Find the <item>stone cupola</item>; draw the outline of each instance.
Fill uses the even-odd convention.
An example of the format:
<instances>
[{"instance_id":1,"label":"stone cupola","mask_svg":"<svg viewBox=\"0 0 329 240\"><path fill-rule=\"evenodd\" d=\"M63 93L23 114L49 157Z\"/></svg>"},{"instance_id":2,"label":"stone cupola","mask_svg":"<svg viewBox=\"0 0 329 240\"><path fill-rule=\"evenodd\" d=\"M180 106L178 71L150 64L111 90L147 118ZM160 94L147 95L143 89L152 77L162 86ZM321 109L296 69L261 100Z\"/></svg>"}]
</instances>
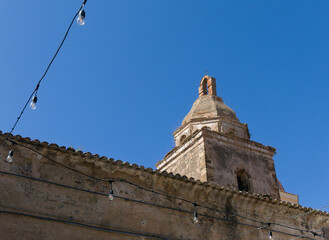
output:
<instances>
[{"instance_id":1,"label":"stone cupola","mask_svg":"<svg viewBox=\"0 0 329 240\"><path fill-rule=\"evenodd\" d=\"M218 184L222 186L233 188L248 192L267 195L279 199L279 188L274 165L273 156L275 153L275 149L250 140L249 130L247 124L242 124L232 109L225 104L221 98L217 96L216 85L216 79L206 75L201 80L199 87L199 96L193 104L191 109L182 122L182 125L173 133L176 146L160 161L156 164L157 170L177 173L203 181Z\"/></svg>"},{"instance_id":2,"label":"stone cupola","mask_svg":"<svg viewBox=\"0 0 329 240\"><path fill-rule=\"evenodd\" d=\"M200 83L199 90L199 97L194 103L190 111L186 116L183 121L181 127L176 130L173 134L175 139L176 146L178 146L189 136L194 132L202 128L208 128L213 131L224 133L228 133L245 139L249 139L250 137L247 125L241 123L237 117L235 112L225 104L221 98L217 96L216 85L216 79L212 77L206 75L202 79Z\"/></svg>"}]
</instances>

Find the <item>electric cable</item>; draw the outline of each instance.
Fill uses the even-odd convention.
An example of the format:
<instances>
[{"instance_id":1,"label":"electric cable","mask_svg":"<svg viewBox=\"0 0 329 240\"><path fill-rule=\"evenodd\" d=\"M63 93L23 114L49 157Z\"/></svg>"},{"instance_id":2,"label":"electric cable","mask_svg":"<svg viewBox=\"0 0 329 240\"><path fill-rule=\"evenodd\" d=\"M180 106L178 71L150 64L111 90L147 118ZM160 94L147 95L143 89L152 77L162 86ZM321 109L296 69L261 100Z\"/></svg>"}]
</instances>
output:
<instances>
[{"instance_id":1,"label":"electric cable","mask_svg":"<svg viewBox=\"0 0 329 240\"><path fill-rule=\"evenodd\" d=\"M282 220L286 222L290 219L297 219L299 217L307 215L312 213L316 211L324 209L329 208L329 205L316 209L314 209L308 212L301 214L296 215L284 220ZM220 239L222 240L225 240L234 238L238 236L242 236L258 230L266 227L268 225L264 225L258 229L251 230L240 233L239 234L231 235L225 238ZM297 229L292 228L292 229L314 234L317 231L312 231ZM284 225L276 223L272 223L270 224L281 226L281 227L284 226ZM328 239L329 239L323 236L322 236L323 238ZM327 227L328 229L329 227L329 226ZM295 239L297 238L292 238Z\"/></svg>"},{"instance_id":2,"label":"electric cable","mask_svg":"<svg viewBox=\"0 0 329 240\"><path fill-rule=\"evenodd\" d=\"M41 155L54 163L58 164L60 166L90 178L100 181L106 182L110 182L110 184L115 181L120 182L124 182L131 185L149 192L187 202L200 207L207 209L225 213L251 221L264 224L264 222L258 220L252 219L222 210L198 204L192 201L178 197L172 196L171 195L155 191L136 184L123 179L112 179L114 180L103 179L84 173L60 163L35 150L32 148L23 145L9 139L9 137L13 132L25 111L28 104L31 100L34 94L35 99L40 86L43 80L47 74L52 64L57 56L63 45L73 24L74 21L87 2L87 0L84 0L79 9L74 16L60 44L48 65L46 69L24 106L16 120L10 132L5 136L4 140L0 146L1 146L7 141L9 141L20 146L27 148ZM277 223L271 223L279 226L301 231L313 233L317 231L308 231L295 228ZM311 211L306 213L300 214L295 216L296 218L305 215L310 214L316 210ZM259 230L264 228L263 226L259 227L257 225L257 229L253 230L254 231ZM90 193L96 193L91 191L87 190L82 190ZM304 237L305 235L299 236L293 239ZM194 211L195 216L200 215ZM127 200L122 197L115 196L122 199ZM41 180L45 182L50 183L49 181ZM56 184L60 186L65 186L60 184ZM208 217L208 216L200 214L202 216ZM138 201L130 199L130 201ZM4 172L0 171L1 173L5 174ZM276 233L278 231L272 230ZM162 239L161 237L156 239ZM173 210L178 210L177 208ZM219 217L215 219L220 219ZM229 239L228 237L224 239ZM329 207L327 206L323 208ZM185 211L189 213L191 212ZM251 231L247 231L248 233Z\"/></svg>"},{"instance_id":3,"label":"electric cable","mask_svg":"<svg viewBox=\"0 0 329 240\"><path fill-rule=\"evenodd\" d=\"M48 72L51 66L59 52L66 39L69 32L72 26L74 21L79 14L80 10L82 10L85 5L87 1L88 0L84 0L79 9L75 14L61 42L55 53L52 58L42 76L39 80L35 88L28 99L20 113L15 122L9 133L8 132L4 140L0 146L2 146L8 139L8 138L12 133L16 127L23 114L24 113L26 108L33 96L34 95L36 96L38 90L42 81Z\"/></svg>"},{"instance_id":4,"label":"electric cable","mask_svg":"<svg viewBox=\"0 0 329 240\"><path fill-rule=\"evenodd\" d=\"M7 175L15 177L23 178L34 181L41 182L57 186L74 190L88 193L103 196L108 196L108 194L89 190L71 186L69 185L58 183L51 181L38 178L19 174L2 171L0 171L0 174ZM143 201L129 198L120 196L118 195L114 195L115 198L121 199L125 201L128 201L142 204L157 207L175 211L182 212L190 214L194 214L194 211L190 211L178 208L171 207ZM234 222L227 219L209 216L204 214L199 214L199 216L221 220L233 223ZM239 224L251 227L259 227L247 224L241 223L237 223Z\"/></svg>"},{"instance_id":5,"label":"electric cable","mask_svg":"<svg viewBox=\"0 0 329 240\"><path fill-rule=\"evenodd\" d=\"M221 239L222 240L226 240L240 236L241 236L252 233L253 232L254 232L266 227L267 226L263 226L261 227L260 227L256 229L249 230L244 232L232 235L229 236Z\"/></svg>"},{"instance_id":6,"label":"electric cable","mask_svg":"<svg viewBox=\"0 0 329 240\"><path fill-rule=\"evenodd\" d=\"M50 181L29 176L22 175L8 172L0 171L0 174L9 175L11 176L23 178L35 181L37 181L62 187L78 191L104 196L108 196L107 194L88 190L75 187ZM193 214L195 212L193 211L188 211L183 209L170 207L157 204L129 198L116 195L115 194L115 198L122 199L120 200L128 201L145 205L162 208L166 209L185 213L189 214ZM236 221L229 220L229 219L211 216L204 214L198 214L198 216L202 216L203 217L226 222L240 225L248 227L257 228L253 230L258 230L262 229L262 227ZM275 230L271 230L274 232L284 234L288 236L299 237L299 235L288 233L281 231ZM308 239L313 239L306 237L302 237Z\"/></svg>"},{"instance_id":7,"label":"electric cable","mask_svg":"<svg viewBox=\"0 0 329 240\"><path fill-rule=\"evenodd\" d=\"M34 215L20 212L5 210L0 210L0 214L8 214L17 215L43 220L54 222L57 222L81 227L88 228L96 230L114 233L129 235L145 237L153 239L168 240L174 240L168 238L162 237L158 235L152 235L139 233L132 231L134 230L128 231L122 230L105 227L93 226L93 225L75 222L71 220L67 219L59 219L37 215Z\"/></svg>"},{"instance_id":8,"label":"electric cable","mask_svg":"<svg viewBox=\"0 0 329 240\"><path fill-rule=\"evenodd\" d=\"M327 237L316 234L316 232L318 232L329 228L329 224L328 226L321 228L320 228L316 230L311 232L314 234L315 237L316 235L326 239L328 239ZM292 240L300 238L305 238L306 234L302 235L289 239L290 240Z\"/></svg>"},{"instance_id":9,"label":"electric cable","mask_svg":"<svg viewBox=\"0 0 329 240\"><path fill-rule=\"evenodd\" d=\"M82 175L87 177L93 179L104 182L108 182L112 181L112 182L116 181L120 182L124 182L131 185L146 191L148 191L152 193L172 198L190 203L194 205L195 203L193 201L174 196L167 194L155 191L141 186L123 179L104 179L93 176L79 171L64 164L58 162L50 158L46 155L32 148L12 140L8 140L11 142L16 145L23 147L32 151L44 157L50 161L62 167ZM222 210L214 208L213 208L199 204L196 204L199 206L207 209L224 213L227 213L227 211ZM248 220L263 224L264 222L252 219L232 213L228 213L228 214L243 218L247 220Z\"/></svg>"},{"instance_id":10,"label":"electric cable","mask_svg":"<svg viewBox=\"0 0 329 240\"><path fill-rule=\"evenodd\" d=\"M7 175L15 177L23 178L34 181L41 182L69 189L88 193L103 196L108 196L108 194L89 190L84 189L64 184L54 182L34 177L12 173L8 172L0 171L0 174ZM190 211L178 208L171 207L153 203L151 203L139 200L129 198L120 196L118 195L114 195L115 198L120 199L126 201L133 202L137 203L166 209L185 213L189 214L193 214L194 212L195 211ZM243 223L223 218L215 217L203 214L199 214L199 216L201 216L218 220L220 220L232 223L237 223L237 224L246 226L251 227L259 227L252 225Z\"/></svg>"},{"instance_id":11,"label":"electric cable","mask_svg":"<svg viewBox=\"0 0 329 240\"><path fill-rule=\"evenodd\" d=\"M147 191L160 195L176 199L190 203L194 205L196 203L190 200L178 197L163 193L152 190L141 186L123 179L104 179L93 176L79 171L73 168L67 166L54 160L34 149L25 145L19 143L10 139L7 141L9 141L13 144L26 148L44 157L54 163L62 167L87 177L93 179L104 182L123 182L144 190ZM267 226L268 223L261 221L249 218L233 213L229 212L216 208L214 208L199 204L196 204L200 207L214 211L223 213L242 218L243 219L262 224L263 225ZM302 231L306 232L309 230L300 229L292 227L278 223L272 223L270 224L277 225L283 227L292 229L298 231Z\"/></svg>"}]
</instances>

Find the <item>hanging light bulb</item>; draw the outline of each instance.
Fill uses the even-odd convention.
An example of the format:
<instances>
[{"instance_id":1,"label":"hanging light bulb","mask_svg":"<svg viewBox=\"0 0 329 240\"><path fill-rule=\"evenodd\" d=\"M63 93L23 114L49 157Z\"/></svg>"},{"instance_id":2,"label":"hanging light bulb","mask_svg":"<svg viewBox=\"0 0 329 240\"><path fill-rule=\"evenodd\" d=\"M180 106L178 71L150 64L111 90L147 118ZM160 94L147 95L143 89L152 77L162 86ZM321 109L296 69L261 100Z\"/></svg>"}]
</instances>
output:
<instances>
[{"instance_id":1,"label":"hanging light bulb","mask_svg":"<svg viewBox=\"0 0 329 240\"><path fill-rule=\"evenodd\" d=\"M113 190L110 190L110 192L108 196L108 198L111 202L114 198L114 195Z\"/></svg>"},{"instance_id":2,"label":"hanging light bulb","mask_svg":"<svg viewBox=\"0 0 329 240\"><path fill-rule=\"evenodd\" d=\"M270 230L269 235L269 239L272 240L273 239L272 236L272 232Z\"/></svg>"},{"instance_id":3,"label":"hanging light bulb","mask_svg":"<svg viewBox=\"0 0 329 240\"><path fill-rule=\"evenodd\" d=\"M195 210L194 214L194 218L193 219L194 223L198 223L199 221L197 212Z\"/></svg>"},{"instance_id":4,"label":"hanging light bulb","mask_svg":"<svg viewBox=\"0 0 329 240\"><path fill-rule=\"evenodd\" d=\"M83 25L85 24L85 13L84 9L81 9L79 12L79 14L77 19L77 23L82 26Z\"/></svg>"},{"instance_id":5,"label":"hanging light bulb","mask_svg":"<svg viewBox=\"0 0 329 240\"><path fill-rule=\"evenodd\" d=\"M199 222L198 215L196 210L197 204L194 203L193 206L194 204L194 214L193 221L194 223L198 223Z\"/></svg>"},{"instance_id":6,"label":"hanging light bulb","mask_svg":"<svg viewBox=\"0 0 329 240\"><path fill-rule=\"evenodd\" d=\"M8 155L6 159L6 161L10 163L11 161L12 163L13 157L13 150L10 150Z\"/></svg>"},{"instance_id":7,"label":"hanging light bulb","mask_svg":"<svg viewBox=\"0 0 329 240\"><path fill-rule=\"evenodd\" d=\"M36 108L37 98L36 94L32 99L32 100L30 104L30 108L33 110L37 109Z\"/></svg>"},{"instance_id":8,"label":"hanging light bulb","mask_svg":"<svg viewBox=\"0 0 329 240\"><path fill-rule=\"evenodd\" d=\"M272 232L270 226L271 228L271 223L267 223L269 232L269 240L272 240L273 239L272 234Z\"/></svg>"},{"instance_id":9,"label":"hanging light bulb","mask_svg":"<svg viewBox=\"0 0 329 240\"><path fill-rule=\"evenodd\" d=\"M108 198L111 202L114 198L114 192L112 188L112 181L110 181L110 191L108 197Z\"/></svg>"}]
</instances>

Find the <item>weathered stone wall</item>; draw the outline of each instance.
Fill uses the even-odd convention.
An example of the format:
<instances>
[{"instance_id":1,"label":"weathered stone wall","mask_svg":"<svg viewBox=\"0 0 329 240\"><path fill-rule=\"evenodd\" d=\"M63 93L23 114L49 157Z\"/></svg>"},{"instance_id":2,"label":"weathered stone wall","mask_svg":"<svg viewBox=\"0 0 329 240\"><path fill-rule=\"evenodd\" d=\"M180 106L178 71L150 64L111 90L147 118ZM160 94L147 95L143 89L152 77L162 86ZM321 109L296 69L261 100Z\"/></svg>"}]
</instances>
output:
<instances>
[{"instance_id":1,"label":"weathered stone wall","mask_svg":"<svg viewBox=\"0 0 329 240\"><path fill-rule=\"evenodd\" d=\"M123 182L114 182L113 186L115 197L113 201L108 201L109 184L92 179L60 166L31 150L18 146L14 146L14 159L12 163L0 162L0 240L30 239L37 240L45 239L49 240L66 239L74 240L101 239L181 239L205 240L222 239L234 234L248 233L231 239L268 239L268 230L256 228L264 225L258 222L247 220L249 218L262 222L282 223L290 228L272 224L273 237L277 240L289 239L293 237L285 234L299 235L306 234L303 230L315 230L329 225L329 214L317 211L310 213L311 209L304 208L300 206L270 200L261 196L253 195L222 188L218 186L187 179L180 176L127 164L87 153L77 152L70 148L59 147L53 144L41 143L18 137L10 137L15 141L36 150L58 162L79 171L102 178L111 179L122 179L154 191L186 199L201 205L218 209L217 211L199 206L197 209L200 220L198 224L193 224L193 204L177 199L153 193ZM6 144L0 148L0 159L4 160L11 148L10 144ZM133 235L135 232L144 236ZM316 239L325 240L324 236ZM313 235L307 234L310 240ZM299 214L298 218L290 219ZM0 140L4 140L2 134ZM322 234L322 230L317 233Z\"/></svg>"},{"instance_id":2,"label":"weathered stone wall","mask_svg":"<svg viewBox=\"0 0 329 240\"><path fill-rule=\"evenodd\" d=\"M238 189L237 174L238 171L243 170L247 172L250 177L251 188L250 192L264 195L267 194L276 199L280 199L278 183L273 160L274 150L257 143L232 136L229 136L210 131L204 130L203 132L208 176L208 181L218 183L221 185L234 189Z\"/></svg>"},{"instance_id":3,"label":"weathered stone wall","mask_svg":"<svg viewBox=\"0 0 329 240\"><path fill-rule=\"evenodd\" d=\"M185 141L176 149L170 153L168 155L157 167L159 170L164 171L171 172L174 174L178 174L199 180L203 181L207 181L207 176L205 156L204 143L202 135L199 131L198 133L185 139Z\"/></svg>"},{"instance_id":4,"label":"weathered stone wall","mask_svg":"<svg viewBox=\"0 0 329 240\"><path fill-rule=\"evenodd\" d=\"M180 127L173 133L175 141L175 145L177 146L181 145L182 141L181 140L183 136L188 137L189 137L195 132L203 128L207 128L213 131L219 132L222 133L232 133L232 132L237 136L241 138L248 139L250 138L247 125L235 122L224 120L226 119L217 118L213 118L215 119L202 119L194 120L190 122L186 125Z\"/></svg>"},{"instance_id":5,"label":"weathered stone wall","mask_svg":"<svg viewBox=\"0 0 329 240\"><path fill-rule=\"evenodd\" d=\"M274 149L255 142L226 134L222 134L208 129L201 129L186 139L184 143L174 149L161 161L156 166L161 171L166 171L176 173L199 180L217 184L234 189L238 189L237 175L237 171L244 170L250 175L251 187L250 193L267 194L273 198L280 199L279 191L274 164L273 157L275 151Z\"/></svg>"}]
</instances>

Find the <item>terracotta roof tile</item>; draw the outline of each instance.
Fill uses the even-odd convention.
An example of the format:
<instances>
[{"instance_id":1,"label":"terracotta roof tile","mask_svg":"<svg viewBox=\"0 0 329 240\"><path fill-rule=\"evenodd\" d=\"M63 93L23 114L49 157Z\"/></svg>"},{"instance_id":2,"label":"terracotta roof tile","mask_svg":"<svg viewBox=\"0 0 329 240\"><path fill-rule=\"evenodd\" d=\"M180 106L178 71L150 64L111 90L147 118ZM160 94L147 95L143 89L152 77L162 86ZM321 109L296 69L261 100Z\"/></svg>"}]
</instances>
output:
<instances>
[{"instance_id":1,"label":"terracotta roof tile","mask_svg":"<svg viewBox=\"0 0 329 240\"><path fill-rule=\"evenodd\" d=\"M65 146L59 147L57 144L45 142L41 142L36 139L32 140L27 137L23 138L19 135L10 135L12 140L18 140L30 144L35 144L49 147L49 148L58 150L63 152L74 153L86 158L93 158L96 160L105 160L111 162L112 164L147 172L154 174L187 182L198 184L205 187L209 187L214 188L220 191L230 192L233 194L238 194L245 197L254 198L265 201L271 202L271 203L289 207L297 208L305 212L315 212L313 213L329 216L328 212L311 208L304 207L300 205L287 202L276 199L268 198L269 197L264 195L240 191L236 189L232 189L222 186L215 184L211 184L207 182L202 182L193 178L189 178L185 176L178 174L169 173L165 171L161 172L158 170L154 170L151 168L146 168L143 166L139 166L136 164L130 164L127 162L123 163L120 159L115 161L113 158L108 158L105 156L100 157L97 153L92 155L90 152L83 152L79 150L78 151L71 147L66 148ZM4 136L8 134L0 131L0 135Z\"/></svg>"}]
</instances>

